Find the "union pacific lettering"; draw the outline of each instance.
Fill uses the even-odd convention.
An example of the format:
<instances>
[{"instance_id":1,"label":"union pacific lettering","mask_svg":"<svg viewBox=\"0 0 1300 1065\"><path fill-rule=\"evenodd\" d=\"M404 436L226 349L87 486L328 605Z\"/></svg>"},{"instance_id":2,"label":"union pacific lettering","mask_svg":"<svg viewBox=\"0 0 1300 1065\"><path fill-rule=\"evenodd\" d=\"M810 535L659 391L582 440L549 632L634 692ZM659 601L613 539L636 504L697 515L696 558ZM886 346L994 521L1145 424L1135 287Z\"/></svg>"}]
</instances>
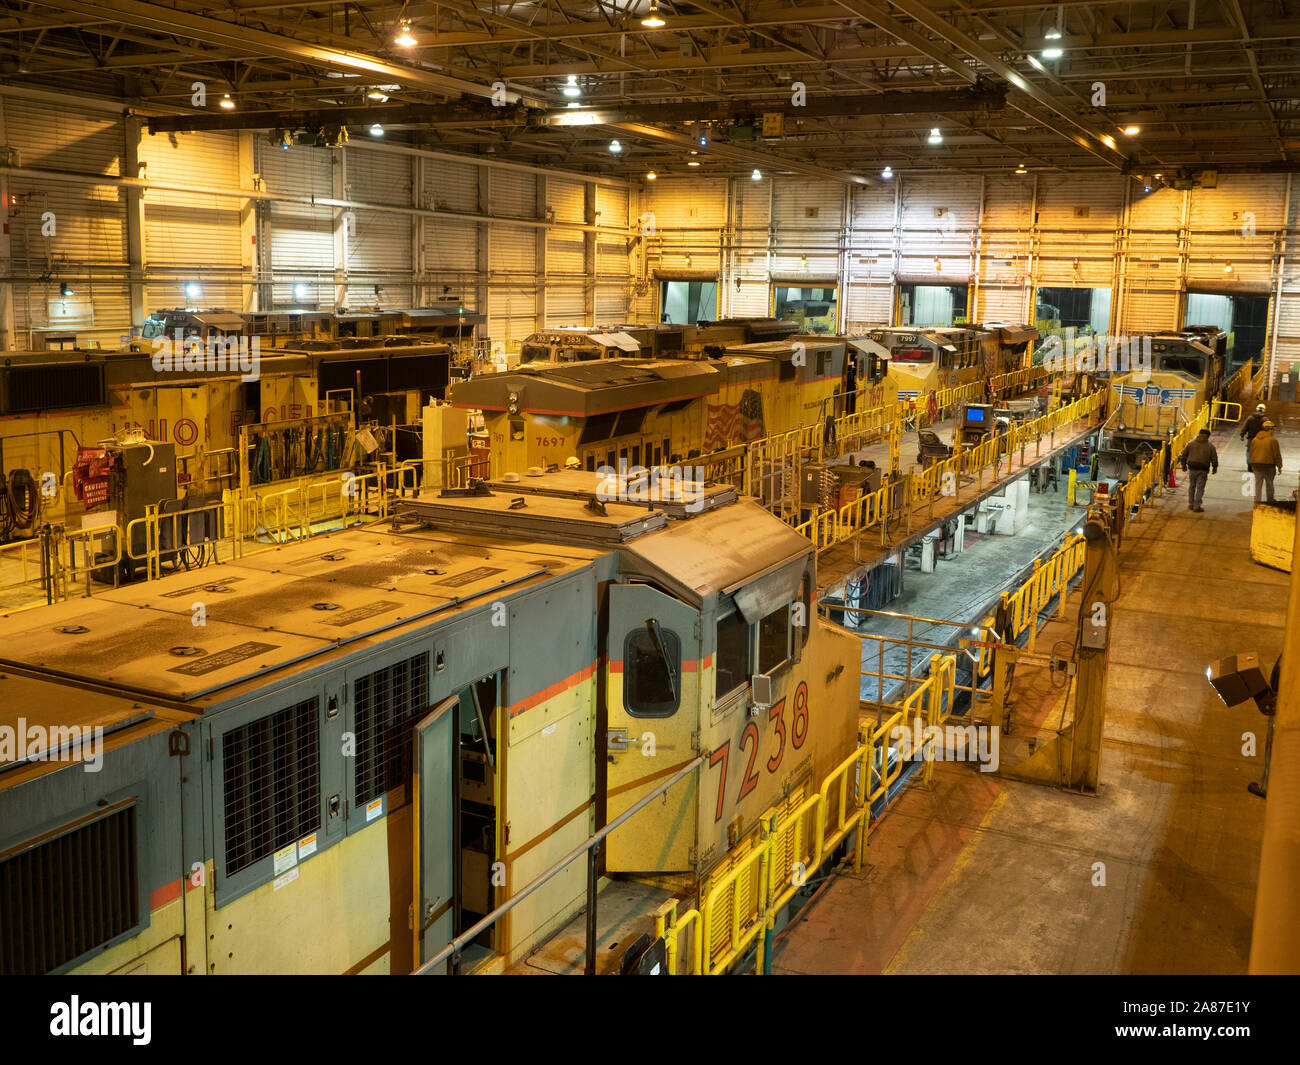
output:
<instances>
[{"instance_id":1,"label":"union pacific lettering","mask_svg":"<svg viewBox=\"0 0 1300 1065\"><path fill-rule=\"evenodd\" d=\"M145 421L127 419L120 423L114 422L110 424L110 431L115 433L120 429L133 429L142 431L151 440L174 443L181 446L190 446L200 442L206 445L212 442L210 419L205 416L201 427L194 419L186 418L171 420L164 418ZM271 406L265 409L259 420L254 411L231 411L228 441L236 440L241 426L259 421L268 422L312 418L314 410L313 404L286 404L283 408Z\"/></svg>"}]
</instances>

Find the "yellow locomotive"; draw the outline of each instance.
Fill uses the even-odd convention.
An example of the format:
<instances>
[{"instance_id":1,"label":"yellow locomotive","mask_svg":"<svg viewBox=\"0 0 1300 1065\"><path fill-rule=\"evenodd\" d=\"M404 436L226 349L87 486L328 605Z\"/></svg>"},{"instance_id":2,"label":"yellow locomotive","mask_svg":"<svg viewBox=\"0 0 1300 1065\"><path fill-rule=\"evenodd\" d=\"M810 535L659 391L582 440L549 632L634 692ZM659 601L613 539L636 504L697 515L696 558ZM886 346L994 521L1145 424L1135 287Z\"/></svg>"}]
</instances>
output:
<instances>
[{"instance_id":1,"label":"yellow locomotive","mask_svg":"<svg viewBox=\"0 0 1300 1065\"><path fill-rule=\"evenodd\" d=\"M1112 411L1104 427L1101 466L1110 476L1126 476L1125 471L1140 468L1168 439L1194 418L1201 407L1218 395L1225 381L1225 358L1222 332L1189 331L1135 337L1125 349L1091 353L1095 365L1114 367L1109 377Z\"/></svg>"},{"instance_id":2,"label":"yellow locomotive","mask_svg":"<svg viewBox=\"0 0 1300 1065\"><path fill-rule=\"evenodd\" d=\"M1028 366L1032 343L1040 335L1034 327L1008 323L990 323L980 326L935 328L896 327L871 330L864 339L879 356L888 360L888 377L895 381L899 399L915 401L920 395L983 380Z\"/></svg>"},{"instance_id":3,"label":"yellow locomotive","mask_svg":"<svg viewBox=\"0 0 1300 1065\"><path fill-rule=\"evenodd\" d=\"M688 484L662 499L575 470L422 497L389 522L289 544L206 569L0 618L0 973L398 973L447 966L447 946L647 795L655 798L605 839L603 870L642 930L666 894L689 898L759 832L765 814L797 802L856 750L860 641L814 612L815 553L809 542L729 487ZM457 953L460 971L504 971L572 920L588 901L585 862L563 867ZM618 967L602 938L597 971Z\"/></svg>"},{"instance_id":4,"label":"yellow locomotive","mask_svg":"<svg viewBox=\"0 0 1300 1065\"><path fill-rule=\"evenodd\" d=\"M490 449L490 476L565 464L572 458L590 472L603 466L654 467L702 458L760 438L791 432L860 409L895 403L898 391L891 380L862 373L868 359L851 340L793 335L785 340L728 346L717 357L640 359L606 358L530 362L511 372L484 375L453 384L449 395L454 406L482 411ZM612 345L592 340L599 351Z\"/></svg>"},{"instance_id":5,"label":"yellow locomotive","mask_svg":"<svg viewBox=\"0 0 1300 1065\"><path fill-rule=\"evenodd\" d=\"M241 348L234 334L200 336L182 331L162 356L158 337L144 344L155 351L112 352L75 350L3 353L0 368L0 473L5 481L41 486L31 506L0 507L5 540L30 536L41 521L66 522L81 511L61 488L82 447L93 448L130 430L153 442L174 445L179 489L196 501L218 497L237 480L237 451L241 425L274 423L289 431L330 410L333 396L341 407L356 408L356 397L373 397L375 417L386 425L418 422L421 408L430 397L441 398L449 379L450 346L406 336L363 341L295 340L293 347L255 348L245 339Z\"/></svg>"}]
</instances>

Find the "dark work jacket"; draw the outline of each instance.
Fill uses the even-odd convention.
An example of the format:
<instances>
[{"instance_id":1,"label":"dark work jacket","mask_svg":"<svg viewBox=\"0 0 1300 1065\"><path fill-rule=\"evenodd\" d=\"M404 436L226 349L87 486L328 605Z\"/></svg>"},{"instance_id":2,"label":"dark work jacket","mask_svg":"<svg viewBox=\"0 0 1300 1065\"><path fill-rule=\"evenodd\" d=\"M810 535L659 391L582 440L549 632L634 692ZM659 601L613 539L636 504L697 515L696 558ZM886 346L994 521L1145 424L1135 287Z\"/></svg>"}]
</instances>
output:
<instances>
[{"instance_id":1,"label":"dark work jacket","mask_svg":"<svg viewBox=\"0 0 1300 1065\"><path fill-rule=\"evenodd\" d=\"M1184 468L1199 469L1208 469L1212 467L1217 474L1219 461L1217 451L1208 438L1199 436L1186 447L1179 462Z\"/></svg>"},{"instance_id":2,"label":"dark work jacket","mask_svg":"<svg viewBox=\"0 0 1300 1065\"><path fill-rule=\"evenodd\" d=\"M1262 429L1263 423L1266 419L1266 415L1257 412L1250 415L1246 420L1239 435L1244 439L1248 439L1252 438Z\"/></svg>"}]
</instances>

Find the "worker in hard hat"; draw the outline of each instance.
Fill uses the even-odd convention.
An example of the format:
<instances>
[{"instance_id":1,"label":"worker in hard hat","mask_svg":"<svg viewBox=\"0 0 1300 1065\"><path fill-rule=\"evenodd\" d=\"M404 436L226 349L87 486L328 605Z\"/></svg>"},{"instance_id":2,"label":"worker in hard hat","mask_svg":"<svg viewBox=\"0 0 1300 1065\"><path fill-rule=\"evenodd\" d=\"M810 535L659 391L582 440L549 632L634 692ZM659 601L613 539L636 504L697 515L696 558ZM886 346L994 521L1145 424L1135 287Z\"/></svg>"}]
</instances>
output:
<instances>
[{"instance_id":1,"label":"worker in hard hat","mask_svg":"<svg viewBox=\"0 0 1300 1065\"><path fill-rule=\"evenodd\" d=\"M1239 435L1246 443L1246 454L1249 468L1251 444L1266 419L1266 407L1262 403L1257 405L1255 411L1245 420Z\"/></svg>"},{"instance_id":2,"label":"worker in hard hat","mask_svg":"<svg viewBox=\"0 0 1300 1065\"><path fill-rule=\"evenodd\" d=\"M1254 476L1255 488L1254 496L1256 505L1260 502L1261 488L1266 486L1268 503L1274 502L1274 476L1282 469L1282 457L1279 443L1273 435L1274 423L1265 419L1260 430L1253 439L1249 455L1250 469Z\"/></svg>"},{"instance_id":3,"label":"worker in hard hat","mask_svg":"<svg viewBox=\"0 0 1300 1065\"><path fill-rule=\"evenodd\" d=\"M1188 444L1179 459L1181 468L1189 473L1188 509L1194 512L1203 512L1202 502L1207 479L1211 470L1217 475L1219 463L1217 451L1211 441L1211 434L1209 428L1202 428L1195 439Z\"/></svg>"}]
</instances>

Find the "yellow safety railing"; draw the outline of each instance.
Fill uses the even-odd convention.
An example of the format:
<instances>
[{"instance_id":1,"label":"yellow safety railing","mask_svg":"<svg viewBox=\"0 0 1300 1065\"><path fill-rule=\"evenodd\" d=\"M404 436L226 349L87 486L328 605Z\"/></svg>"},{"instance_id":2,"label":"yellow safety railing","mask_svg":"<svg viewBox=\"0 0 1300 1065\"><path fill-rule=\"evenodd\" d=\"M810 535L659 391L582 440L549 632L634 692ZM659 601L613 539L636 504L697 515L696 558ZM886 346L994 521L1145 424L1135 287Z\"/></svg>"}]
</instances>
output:
<instances>
[{"instance_id":1,"label":"yellow safety railing","mask_svg":"<svg viewBox=\"0 0 1300 1065\"><path fill-rule=\"evenodd\" d=\"M923 507L932 515L935 500L942 497L958 498L964 485L975 484L977 492L983 492L985 471L991 471L997 477L1003 458L1019 451L1022 468L1032 444L1036 458L1045 439L1054 450L1057 432L1105 409L1106 393L1098 391L1055 411L1011 427L1006 433L987 437L979 444L912 474L898 483L884 486L875 493L866 494L835 509L816 511L795 529L811 540L819 551L850 540L875 527L880 527L883 542L885 521L895 515L909 521Z\"/></svg>"},{"instance_id":2,"label":"yellow safety railing","mask_svg":"<svg viewBox=\"0 0 1300 1065\"><path fill-rule=\"evenodd\" d=\"M1152 496L1159 497L1163 492L1164 477L1168 464L1175 462L1198 432L1209 425L1211 414L1211 405L1206 403L1188 423L1169 440L1163 443L1160 448L1127 482L1123 488L1125 505L1129 514L1137 510L1132 519L1137 520L1143 507L1147 504Z\"/></svg>"},{"instance_id":3,"label":"yellow safety railing","mask_svg":"<svg viewBox=\"0 0 1300 1065\"><path fill-rule=\"evenodd\" d=\"M973 401L982 401L986 395L984 380L976 380L952 387L920 392L915 400L915 405L920 415L918 425L929 425L946 417L963 404ZM931 396L934 398L934 418L929 417ZM910 404L912 401L900 400L900 403Z\"/></svg>"},{"instance_id":4,"label":"yellow safety railing","mask_svg":"<svg viewBox=\"0 0 1300 1065\"><path fill-rule=\"evenodd\" d=\"M1070 582L1082 569L1085 555L1085 541L1083 535L1069 534L1060 548L1045 561L1035 559L1033 574L1016 591L1002 594L1001 598L1009 631L999 634L1005 640L1017 640L1024 631L1029 630L1029 651L1035 651L1038 616L1048 603L1067 589ZM994 620L991 616L985 620L985 626L991 629Z\"/></svg>"},{"instance_id":5,"label":"yellow safety railing","mask_svg":"<svg viewBox=\"0 0 1300 1065\"><path fill-rule=\"evenodd\" d=\"M1033 366L990 377L988 383L990 394L998 398L1012 392L1022 392L1042 383L1052 375L1052 371L1042 366Z\"/></svg>"},{"instance_id":6,"label":"yellow safety railing","mask_svg":"<svg viewBox=\"0 0 1300 1065\"><path fill-rule=\"evenodd\" d=\"M1268 363L1265 359L1251 379L1250 386L1250 392L1256 402L1262 402L1263 395L1268 385Z\"/></svg>"},{"instance_id":7,"label":"yellow safety railing","mask_svg":"<svg viewBox=\"0 0 1300 1065\"><path fill-rule=\"evenodd\" d=\"M850 834L858 831L854 863L859 870L865 846L865 825L868 809L865 793L868 781L870 749L864 733L857 748L825 777L818 792L762 816L757 838L746 844L750 849L732 855L722 871L703 885L700 910L689 909L678 915L676 899L666 904L656 914L656 934L665 937L668 974L678 974L684 936L689 931L690 974L715 974L725 972L757 939L760 951L771 932L776 913L790 901L807 879Z\"/></svg>"},{"instance_id":8,"label":"yellow safety railing","mask_svg":"<svg viewBox=\"0 0 1300 1065\"><path fill-rule=\"evenodd\" d=\"M1225 400L1239 403L1244 393L1251 385L1253 360L1247 360L1224 385L1223 394Z\"/></svg>"},{"instance_id":9,"label":"yellow safety railing","mask_svg":"<svg viewBox=\"0 0 1300 1065\"><path fill-rule=\"evenodd\" d=\"M1242 407L1240 403L1217 399L1212 400L1210 419L1209 423L1212 428L1224 424L1234 424L1240 420L1242 415Z\"/></svg>"}]
</instances>

